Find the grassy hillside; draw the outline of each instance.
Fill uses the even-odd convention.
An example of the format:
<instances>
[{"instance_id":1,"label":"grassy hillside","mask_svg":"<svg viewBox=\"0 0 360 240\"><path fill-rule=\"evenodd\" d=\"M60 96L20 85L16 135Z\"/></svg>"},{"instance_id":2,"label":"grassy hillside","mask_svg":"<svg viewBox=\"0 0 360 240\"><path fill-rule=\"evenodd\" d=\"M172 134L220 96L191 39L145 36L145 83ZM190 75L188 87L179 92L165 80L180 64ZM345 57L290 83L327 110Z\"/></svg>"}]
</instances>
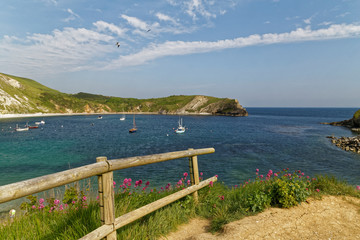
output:
<instances>
[{"instance_id":1,"label":"grassy hillside","mask_svg":"<svg viewBox=\"0 0 360 240\"><path fill-rule=\"evenodd\" d=\"M0 73L0 113L33 113L37 112L48 113L82 113L127 112L150 112L164 114L170 114L207 113L212 114L246 116L248 112L239 105L235 99L228 99L194 95L190 96L180 95L161 98L144 99L113 97L81 92L76 94L66 94L47 87L33 80Z\"/></svg>"}]
</instances>

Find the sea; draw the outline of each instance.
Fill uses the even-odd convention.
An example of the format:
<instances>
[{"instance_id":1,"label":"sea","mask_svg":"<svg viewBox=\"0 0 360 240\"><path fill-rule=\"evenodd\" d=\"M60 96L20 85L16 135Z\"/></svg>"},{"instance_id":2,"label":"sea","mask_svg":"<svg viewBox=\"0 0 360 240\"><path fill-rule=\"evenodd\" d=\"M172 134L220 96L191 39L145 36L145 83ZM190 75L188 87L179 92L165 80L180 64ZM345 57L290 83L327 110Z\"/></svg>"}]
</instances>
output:
<instances>
[{"instance_id":1,"label":"sea","mask_svg":"<svg viewBox=\"0 0 360 240\"><path fill-rule=\"evenodd\" d=\"M199 169L205 179L218 174L219 181L229 186L240 184L249 179L254 179L256 168L264 175L271 169L275 172L287 168L291 171L300 170L311 176L325 174L338 177L352 185L360 185L360 154L344 151L332 144L328 136L356 136L349 128L320 124L324 122L340 121L351 118L358 108L247 108L250 116L244 117L214 116L195 116L189 115L181 116L187 132L175 135L174 130L178 125L179 115L135 115L138 132L130 134L128 130L133 126L133 115L126 115L126 121L119 121L122 115L112 114L102 115L102 120L96 115L64 116L0 119L0 186L16 182L95 163L98 156L105 156L109 159L116 159L191 149L214 148L216 153L198 156ZM165 162L116 171L113 178L120 185L125 177L137 180L150 181L150 186L159 188L169 183L175 183L182 177L184 172L189 172L188 159L184 158ZM23 126L27 123L31 125L42 120L46 122L38 128L22 132L13 131L16 125Z\"/></svg>"}]
</instances>

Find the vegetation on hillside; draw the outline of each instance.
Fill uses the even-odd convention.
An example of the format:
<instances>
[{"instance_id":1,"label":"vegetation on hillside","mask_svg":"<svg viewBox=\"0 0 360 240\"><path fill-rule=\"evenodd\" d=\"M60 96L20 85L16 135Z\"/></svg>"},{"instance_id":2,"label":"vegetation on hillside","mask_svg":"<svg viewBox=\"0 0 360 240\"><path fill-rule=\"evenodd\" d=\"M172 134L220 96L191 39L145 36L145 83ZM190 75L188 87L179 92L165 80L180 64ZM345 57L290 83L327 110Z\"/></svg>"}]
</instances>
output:
<instances>
[{"instance_id":1,"label":"vegetation on hillside","mask_svg":"<svg viewBox=\"0 0 360 240\"><path fill-rule=\"evenodd\" d=\"M269 170L265 176L257 169L255 179L230 187L220 183L211 183L199 191L199 204L195 205L190 195L136 221L116 231L119 239L156 239L176 229L177 226L196 216L200 216L210 219L212 223L211 231L219 231L226 223L259 213L272 206L287 208L295 206L310 197L319 198L323 195L346 195L360 198L360 185L355 188L333 177L325 176L310 177L299 171L290 172L287 168L277 172ZM16 216L13 222L9 220L4 224L0 226L0 235L5 239L77 239L87 234L100 226L99 208L97 200L90 201L86 195L87 190L80 191L74 186L66 190L62 201L53 198L47 199L38 199L32 195L28 197L29 201L21 205L25 212L24 216ZM183 177L175 184L168 184L160 189L152 188L150 183L140 180L123 179L119 185L114 182L116 217L117 217L184 188L189 185L188 174L184 173Z\"/></svg>"},{"instance_id":2,"label":"vegetation on hillside","mask_svg":"<svg viewBox=\"0 0 360 240\"><path fill-rule=\"evenodd\" d=\"M174 113L183 108L197 97L196 95L187 96L183 95L147 99L127 98L115 97L99 95L81 92L76 94L66 94L49 88L33 80L4 74L0 74L0 77L3 76L11 78L17 81L21 84L20 88L14 87L5 82L0 80L0 87L6 93L15 101L21 101L23 104L0 104L0 113L33 113L37 112L50 113L79 113L124 112L146 112L161 113L165 114L170 113ZM220 110L219 115L239 115L237 111L238 107L234 99L218 98L206 96L203 97L207 99L203 103L195 108L190 108L186 110L189 113L196 113L208 106L215 103ZM208 113L212 113L214 109L209 109ZM245 114L247 110L243 110Z\"/></svg>"}]
</instances>

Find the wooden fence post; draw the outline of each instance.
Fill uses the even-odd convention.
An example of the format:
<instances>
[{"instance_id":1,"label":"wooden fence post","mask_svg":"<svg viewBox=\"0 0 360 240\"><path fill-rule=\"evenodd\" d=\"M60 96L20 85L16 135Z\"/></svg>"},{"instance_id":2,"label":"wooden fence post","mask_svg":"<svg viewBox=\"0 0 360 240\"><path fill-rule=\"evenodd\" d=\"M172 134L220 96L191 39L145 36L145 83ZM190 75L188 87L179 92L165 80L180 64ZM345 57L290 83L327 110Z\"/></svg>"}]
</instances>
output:
<instances>
[{"instance_id":1,"label":"wooden fence post","mask_svg":"<svg viewBox=\"0 0 360 240\"><path fill-rule=\"evenodd\" d=\"M191 185L198 185L199 183L199 174L198 165L197 156L192 156L194 157L189 157L189 163L190 173ZM195 204L199 203L198 202L198 193L196 190L193 194L193 196ZM190 150L194 150L191 148L187 149Z\"/></svg>"},{"instance_id":2,"label":"wooden fence post","mask_svg":"<svg viewBox=\"0 0 360 240\"><path fill-rule=\"evenodd\" d=\"M106 240L115 240L117 239L116 232L114 224L115 220L114 194L113 183L113 171L111 171L98 176L98 186L99 190L100 210L101 220L102 224L108 225L112 225L114 231L110 233L110 234L106 236ZM96 160L98 162L107 161L107 157L97 157Z\"/></svg>"}]
</instances>

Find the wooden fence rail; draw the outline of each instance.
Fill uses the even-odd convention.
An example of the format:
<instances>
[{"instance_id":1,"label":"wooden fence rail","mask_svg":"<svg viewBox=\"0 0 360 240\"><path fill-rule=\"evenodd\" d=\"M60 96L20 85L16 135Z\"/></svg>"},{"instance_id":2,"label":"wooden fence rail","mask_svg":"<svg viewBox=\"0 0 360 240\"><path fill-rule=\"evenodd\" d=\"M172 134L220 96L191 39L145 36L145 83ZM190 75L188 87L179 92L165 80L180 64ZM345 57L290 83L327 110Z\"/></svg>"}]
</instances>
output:
<instances>
[{"instance_id":1,"label":"wooden fence rail","mask_svg":"<svg viewBox=\"0 0 360 240\"><path fill-rule=\"evenodd\" d=\"M100 211L102 226L82 238L83 239L100 239L105 237L107 240L112 239L116 239L116 230L156 210L192 193L194 198L195 203L197 203L197 191L202 188L217 180L217 178L213 177L199 183L199 175L197 157L199 155L209 154L215 152L215 148L206 148L202 149L190 149L182 151L173 152L143 156L132 157L120 159L107 160L107 157L98 157L96 163L36 178L2 186L0 186L0 204L26 196L71 183L94 176L98 176L98 187L100 202ZM185 157L189 158L191 186L126 214L115 219L114 204L113 181L113 171L128 168L166 161Z\"/></svg>"}]
</instances>

